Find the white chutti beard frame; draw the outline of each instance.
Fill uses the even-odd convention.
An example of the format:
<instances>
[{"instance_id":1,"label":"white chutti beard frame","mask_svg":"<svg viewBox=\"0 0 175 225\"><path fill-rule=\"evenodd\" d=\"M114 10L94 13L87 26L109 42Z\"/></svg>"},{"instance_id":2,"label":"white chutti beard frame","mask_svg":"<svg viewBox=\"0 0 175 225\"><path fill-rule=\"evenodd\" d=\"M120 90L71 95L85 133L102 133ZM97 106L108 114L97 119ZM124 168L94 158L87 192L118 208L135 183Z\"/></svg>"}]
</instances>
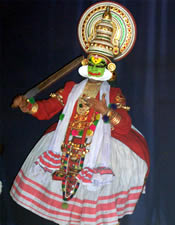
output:
<instances>
[{"instance_id":1,"label":"white chutti beard frame","mask_svg":"<svg viewBox=\"0 0 175 225\"><path fill-rule=\"evenodd\" d=\"M87 65L85 66L81 66L78 70L79 74L84 77L87 78L100 81L104 81L109 80L112 76L112 74L109 70L105 69L104 75L100 77L97 77L88 75L88 67Z\"/></svg>"}]
</instances>

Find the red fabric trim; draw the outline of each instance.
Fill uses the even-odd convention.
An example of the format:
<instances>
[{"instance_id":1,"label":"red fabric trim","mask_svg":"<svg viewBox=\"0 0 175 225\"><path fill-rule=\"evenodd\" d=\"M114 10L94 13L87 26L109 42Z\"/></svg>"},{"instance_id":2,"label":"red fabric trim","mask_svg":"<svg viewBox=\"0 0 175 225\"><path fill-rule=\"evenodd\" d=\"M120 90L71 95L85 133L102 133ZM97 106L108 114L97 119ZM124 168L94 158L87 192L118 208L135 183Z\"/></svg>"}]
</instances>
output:
<instances>
[{"instance_id":1,"label":"red fabric trim","mask_svg":"<svg viewBox=\"0 0 175 225\"><path fill-rule=\"evenodd\" d=\"M22 170L23 169L21 169L18 174L16 178L15 179L16 182L19 183L22 181L23 183L23 179L27 181L32 184L37 186L37 190L38 188L42 191L43 191L49 195L53 198L57 197L61 199L62 201L62 195L60 195L54 192L49 190L44 186L33 180L26 176ZM139 193L142 191L143 187L144 186L135 186L133 187L132 187L128 190L127 191L123 191L113 194L106 196L101 196L97 199L100 201L104 200L112 200L114 198L119 198L121 194L122 195L129 195L132 193L129 192L139 191L137 192L134 193ZM86 199L86 203L88 204L92 204L96 205L97 203L98 202L94 200L90 200ZM82 204L84 203L84 200L82 200L78 198L74 197L72 200L74 199L75 202Z\"/></svg>"},{"instance_id":2,"label":"red fabric trim","mask_svg":"<svg viewBox=\"0 0 175 225\"><path fill-rule=\"evenodd\" d=\"M83 214L86 214L93 215L99 212L100 213L102 214L102 211L106 211L115 210L117 204L117 210L118 212L122 211L127 208L136 206L136 202L134 203L126 203L130 200L138 200L140 196L141 192L133 194L129 193L126 197L122 198L122 193L121 191L118 199L114 198L112 202L105 203L101 203L101 204L96 201L97 206L96 208L90 207L83 207ZM17 183L19 188L20 188L31 195L35 195L42 203L46 203L57 209L60 209L61 207L62 200L57 199L53 199L31 186L23 182L18 182L20 183ZM45 206L44 208L44 204L38 203L39 202L33 200L21 193L20 193L18 189L13 185L13 189L14 189L16 193L15 194L29 202L31 202L36 206L51 214L55 215L60 214L58 215L62 215L61 213L56 210L50 209L48 210ZM80 216L81 211L82 213L82 208L76 205L73 205L69 204L70 208L73 206L74 210L73 211L80 215L73 215L72 213L72 217L77 220ZM63 216L69 216L70 211L67 210L67 214L63 214ZM86 199L84 199L83 203L85 204L86 203ZM124 206L118 206L120 204L124 204ZM99 215L101 216L105 218L105 217L104 213L103 215ZM86 218L86 222L88 220L85 216L84 219ZM93 220L97 220L94 217Z\"/></svg>"},{"instance_id":3,"label":"red fabric trim","mask_svg":"<svg viewBox=\"0 0 175 225\"><path fill-rule=\"evenodd\" d=\"M65 216L70 216L69 213L71 213L71 218L78 219L79 215L87 214L93 215L97 213L103 213L92 220L98 220L101 216L105 219L103 211L107 211L115 209L117 205L117 211L120 212L130 207L135 207L136 203L140 196L143 187L138 186L130 188L128 191L122 191L118 193L107 196L99 196L98 200L94 201L86 199L81 200L76 197L72 199L73 202L83 204L93 204L90 206L83 206L83 214L82 213L82 208L77 205L73 205L70 203L66 213L64 214L58 211L61 207L62 201L62 196L50 191L43 186L32 180L24 175L22 171L19 172L22 174L18 174L15 180L16 184L12 186L13 192L12 190L13 197L17 197L15 201L19 202L18 198L21 197L21 199L28 203L32 202L32 204L42 209L46 212L53 216L57 214ZM19 192L19 188L32 195L35 196L35 200L38 199L42 202L38 203L23 193ZM45 208L43 203L46 203L58 210L49 209ZM112 201L106 202L99 202L100 200L104 200L108 201L109 199ZM138 190L138 193L131 193L132 190ZM135 203L128 203L129 200L135 200ZM72 214L72 207L74 208L73 212L77 213L78 215ZM83 216L82 219L88 221L87 217ZM125 205L119 205L123 203ZM96 208L92 207L96 205ZM112 214L109 211L108 214ZM34 186L36 185L39 189Z\"/></svg>"}]
</instances>

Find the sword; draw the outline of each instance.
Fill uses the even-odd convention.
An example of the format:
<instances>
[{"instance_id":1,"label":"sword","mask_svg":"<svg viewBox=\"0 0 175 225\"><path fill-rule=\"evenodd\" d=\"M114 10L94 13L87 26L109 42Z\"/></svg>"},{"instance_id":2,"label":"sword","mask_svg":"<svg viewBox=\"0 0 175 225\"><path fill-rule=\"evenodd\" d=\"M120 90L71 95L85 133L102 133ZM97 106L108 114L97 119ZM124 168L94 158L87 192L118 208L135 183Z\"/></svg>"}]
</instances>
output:
<instances>
[{"instance_id":1,"label":"sword","mask_svg":"<svg viewBox=\"0 0 175 225\"><path fill-rule=\"evenodd\" d=\"M51 75L40 83L25 93L24 95L27 99L31 98L35 96L42 91L66 75L74 69L79 66L81 62L84 58L84 56L79 56L59 70L53 74Z\"/></svg>"}]
</instances>

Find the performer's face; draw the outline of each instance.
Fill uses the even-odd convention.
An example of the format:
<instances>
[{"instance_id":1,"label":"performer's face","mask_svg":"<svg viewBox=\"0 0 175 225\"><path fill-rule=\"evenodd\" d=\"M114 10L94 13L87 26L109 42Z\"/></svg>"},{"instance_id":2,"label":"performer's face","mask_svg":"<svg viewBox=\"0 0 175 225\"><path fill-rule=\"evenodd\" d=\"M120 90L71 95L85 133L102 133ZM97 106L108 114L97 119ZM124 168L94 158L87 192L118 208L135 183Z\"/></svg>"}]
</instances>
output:
<instances>
[{"instance_id":1,"label":"performer's face","mask_svg":"<svg viewBox=\"0 0 175 225\"><path fill-rule=\"evenodd\" d=\"M90 55L88 59L88 65L84 65L79 68L79 74L84 77L98 81L104 81L108 80L112 77L112 73L107 69L107 66L109 62L105 57L97 55L93 54L95 55Z\"/></svg>"},{"instance_id":2,"label":"performer's face","mask_svg":"<svg viewBox=\"0 0 175 225\"><path fill-rule=\"evenodd\" d=\"M88 75L90 78L97 77L102 77L104 75L105 69L107 65L104 59L98 56L92 56L89 58L88 65Z\"/></svg>"}]
</instances>

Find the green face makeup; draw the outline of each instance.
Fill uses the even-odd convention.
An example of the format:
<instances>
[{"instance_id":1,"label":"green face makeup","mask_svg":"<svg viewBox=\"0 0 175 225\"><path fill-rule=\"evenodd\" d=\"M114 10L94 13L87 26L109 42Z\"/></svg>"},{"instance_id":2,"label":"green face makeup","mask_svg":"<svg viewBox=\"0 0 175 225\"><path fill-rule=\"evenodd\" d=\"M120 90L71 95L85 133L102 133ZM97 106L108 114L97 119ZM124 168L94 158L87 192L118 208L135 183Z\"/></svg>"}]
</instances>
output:
<instances>
[{"instance_id":1,"label":"green face makeup","mask_svg":"<svg viewBox=\"0 0 175 225\"><path fill-rule=\"evenodd\" d=\"M88 76L91 77L102 77L104 75L105 69L107 65L104 59L99 57L98 57L93 56L89 58L88 65Z\"/></svg>"}]
</instances>

